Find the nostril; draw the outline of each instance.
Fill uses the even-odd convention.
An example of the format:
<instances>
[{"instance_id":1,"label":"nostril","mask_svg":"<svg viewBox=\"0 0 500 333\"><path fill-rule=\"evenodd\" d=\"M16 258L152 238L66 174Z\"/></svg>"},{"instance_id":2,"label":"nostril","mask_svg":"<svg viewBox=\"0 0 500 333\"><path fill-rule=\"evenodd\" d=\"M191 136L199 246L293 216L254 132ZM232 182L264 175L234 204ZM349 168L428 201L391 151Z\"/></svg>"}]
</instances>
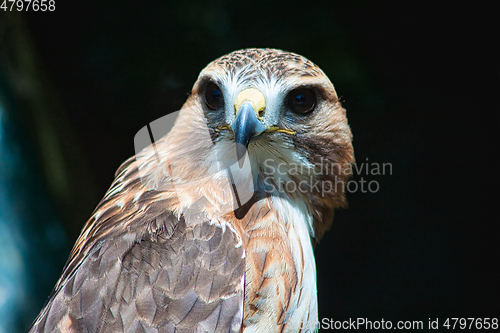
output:
<instances>
[{"instance_id":1,"label":"nostril","mask_svg":"<svg viewBox=\"0 0 500 333\"><path fill-rule=\"evenodd\" d=\"M258 111L258 115L259 119L262 119L265 113L265 108L263 109Z\"/></svg>"}]
</instances>

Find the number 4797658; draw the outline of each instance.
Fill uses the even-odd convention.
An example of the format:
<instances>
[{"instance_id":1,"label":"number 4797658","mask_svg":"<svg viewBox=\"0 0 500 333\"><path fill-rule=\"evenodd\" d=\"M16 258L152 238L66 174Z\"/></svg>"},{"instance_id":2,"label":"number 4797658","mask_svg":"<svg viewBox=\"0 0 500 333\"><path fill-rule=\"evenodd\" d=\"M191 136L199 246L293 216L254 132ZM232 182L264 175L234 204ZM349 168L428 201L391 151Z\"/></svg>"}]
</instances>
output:
<instances>
[{"instance_id":1,"label":"number 4797658","mask_svg":"<svg viewBox=\"0 0 500 333\"><path fill-rule=\"evenodd\" d=\"M3 0L2 4L0 7L1 10L6 11L55 11L56 6L55 5L55 0Z\"/></svg>"},{"instance_id":2,"label":"number 4797658","mask_svg":"<svg viewBox=\"0 0 500 333\"><path fill-rule=\"evenodd\" d=\"M495 330L499 328L499 322L498 318L447 318L444 323L443 326L449 329L474 329L478 330L483 329L493 329Z\"/></svg>"}]
</instances>

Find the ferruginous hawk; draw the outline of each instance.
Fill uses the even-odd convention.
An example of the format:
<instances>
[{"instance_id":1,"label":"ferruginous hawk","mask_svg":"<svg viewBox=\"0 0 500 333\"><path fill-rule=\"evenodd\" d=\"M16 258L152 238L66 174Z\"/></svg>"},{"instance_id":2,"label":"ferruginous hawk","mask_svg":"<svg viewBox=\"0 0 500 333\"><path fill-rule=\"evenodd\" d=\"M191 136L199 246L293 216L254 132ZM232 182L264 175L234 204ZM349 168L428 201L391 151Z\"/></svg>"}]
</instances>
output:
<instances>
[{"instance_id":1,"label":"ferruginous hawk","mask_svg":"<svg viewBox=\"0 0 500 333\"><path fill-rule=\"evenodd\" d=\"M35 321L30 332L314 332L318 323L316 270L313 247L332 223L334 209L345 205L343 186L349 177L349 168L354 161L351 132L343 109L332 84L324 73L310 61L299 55L275 49L245 49L228 54L210 63L200 74L171 131L139 152L120 167L112 185L83 229L50 298Z\"/></svg>"}]
</instances>

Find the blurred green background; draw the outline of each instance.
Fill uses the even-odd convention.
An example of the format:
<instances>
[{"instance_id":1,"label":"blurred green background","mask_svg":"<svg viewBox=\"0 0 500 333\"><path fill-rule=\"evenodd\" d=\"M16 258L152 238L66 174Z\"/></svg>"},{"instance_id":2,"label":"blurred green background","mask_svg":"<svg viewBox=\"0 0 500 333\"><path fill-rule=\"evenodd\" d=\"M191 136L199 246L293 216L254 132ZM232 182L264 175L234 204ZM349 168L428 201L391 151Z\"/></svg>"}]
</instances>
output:
<instances>
[{"instance_id":1,"label":"blurred green background","mask_svg":"<svg viewBox=\"0 0 500 333\"><path fill-rule=\"evenodd\" d=\"M91 0L70 3L57 0L54 12L0 12L0 332L25 332L45 302L82 227L113 180L114 172L125 159L134 154L133 136L146 124L181 107L200 70L210 61L233 50L249 47L274 47L302 54L320 66L333 82L347 110L358 163L392 163L392 175L357 175L380 185L378 193L348 193L349 209L337 212L334 225L316 249L320 316L337 320L362 317L374 320L421 320L427 325L429 318L499 316L497 233L491 228L498 220L487 213L491 171L482 165L494 150L483 153L494 125L485 111L498 110L498 101L488 101L498 90L499 67L490 63L495 29L486 15L489 8L448 6L433 2L317 1L195 1L183 2Z\"/></svg>"}]
</instances>

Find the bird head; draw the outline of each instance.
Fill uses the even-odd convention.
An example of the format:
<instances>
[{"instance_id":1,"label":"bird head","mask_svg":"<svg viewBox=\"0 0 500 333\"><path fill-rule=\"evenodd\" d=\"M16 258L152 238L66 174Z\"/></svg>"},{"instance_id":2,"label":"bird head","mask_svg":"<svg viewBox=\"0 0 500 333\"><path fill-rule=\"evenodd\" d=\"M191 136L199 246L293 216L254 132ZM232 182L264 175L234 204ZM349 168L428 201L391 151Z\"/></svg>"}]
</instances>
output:
<instances>
[{"instance_id":1,"label":"bird head","mask_svg":"<svg viewBox=\"0 0 500 333\"><path fill-rule=\"evenodd\" d=\"M287 197L292 200L310 201L310 209L315 218L330 224L334 208L345 206L344 187L350 176L349 170L354 158L351 133L346 116L333 85L321 69L303 56L275 49L245 49L231 53L212 62L200 73L171 133L167 138L170 146L182 152L193 166L205 165L210 170L216 164L233 165L237 161L241 169L247 158L250 163L255 191L258 195ZM200 133L210 139L201 139Z\"/></svg>"},{"instance_id":2,"label":"bird head","mask_svg":"<svg viewBox=\"0 0 500 333\"><path fill-rule=\"evenodd\" d=\"M245 49L230 53L210 63L200 74L170 133L157 143L158 159L167 163L151 172L149 179L161 179L155 175L168 169L171 174L169 180L173 182L182 198L182 184L190 184L191 191L205 191L200 195L208 197L208 202L225 201L219 197L226 195L209 193L208 188L217 189L221 170L232 170L232 182L237 186L243 184L259 197L279 197L306 204L314 219L317 240L332 222L334 208L346 206L344 191L354 159L351 134L345 112L330 81L320 68L301 55L274 49ZM153 154L153 150L145 150L145 154ZM193 197L185 202L193 202L197 200ZM150 163L153 157L144 159ZM148 168L145 162L142 167Z\"/></svg>"}]
</instances>

